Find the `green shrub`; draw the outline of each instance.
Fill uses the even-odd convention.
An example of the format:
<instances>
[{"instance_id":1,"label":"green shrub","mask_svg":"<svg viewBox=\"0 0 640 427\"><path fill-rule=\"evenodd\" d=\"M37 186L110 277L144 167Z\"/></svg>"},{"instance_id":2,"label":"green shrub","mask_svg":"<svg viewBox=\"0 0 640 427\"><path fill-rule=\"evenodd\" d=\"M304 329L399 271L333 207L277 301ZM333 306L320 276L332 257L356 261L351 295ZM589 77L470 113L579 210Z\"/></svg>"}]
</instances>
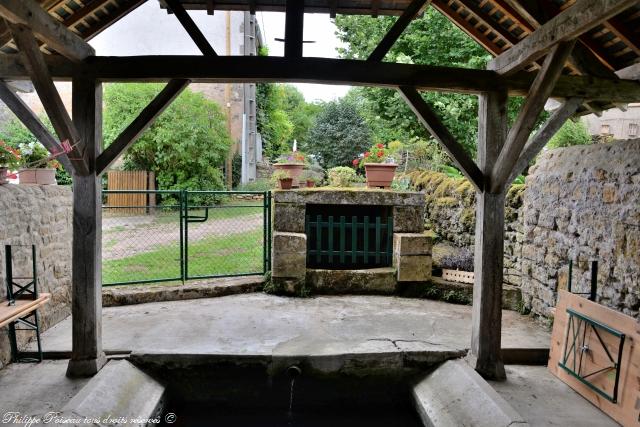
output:
<instances>
[{"instance_id":1,"label":"green shrub","mask_svg":"<svg viewBox=\"0 0 640 427\"><path fill-rule=\"evenodd\" d=\"M357 178L355 170L351 168L343 166L338 166L328 170L328 178L329 186L336 187L351 187L354 182L357 182Z\"/></svg>"}]
</instances>

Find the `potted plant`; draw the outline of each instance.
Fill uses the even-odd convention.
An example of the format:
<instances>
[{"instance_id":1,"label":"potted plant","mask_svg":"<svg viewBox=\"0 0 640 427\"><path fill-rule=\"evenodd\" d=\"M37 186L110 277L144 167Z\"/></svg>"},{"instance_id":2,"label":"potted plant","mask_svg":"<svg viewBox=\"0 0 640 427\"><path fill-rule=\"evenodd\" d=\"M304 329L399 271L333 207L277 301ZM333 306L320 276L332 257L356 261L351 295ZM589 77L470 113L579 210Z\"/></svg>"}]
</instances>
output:
<instances>
[{"instance_id":1,"label":"potted plant","mask_svg":"<svg viewBox=\"0 0 640 427\"><path fill-rule=\"evenodd\" d=\"M462 248L455 253L444 256L440 261L440 265L442 268L442 278L449 281L471 284L474 284L474 255L468 248Z\"/></svg>"},{"instance_id":2,"label":"potted plant","mask_svg":"<svg viewBox=\"0 0 640 427\"><path fill-rule=\"evenodd\" d=\"M307 188L311 188L315 187L319 180L316 176L315 176L309 171L304 171L300 177L300 181L304 182Z\"/></svg>"},{"instance_id":3,"label":"potted plant","mask_svg":"<svg viewBox=\"0 0 640 427\"><path fill-rule=\"evenodd\" d=\"M19 145L21 157L21 168L18 173L20 184L28 184L53 185L57 184L56 177L56 170L60 165L58 161L51 159L49 153L40 143L34 142L24 143Z\"/></svg>"},{"instance_id":4,"label":"potted plant","mask_svg":"<svg viewBox=\"0 0 640 427\"><path fill-rule=\"evenodd\" d=\"M20 156L18 151L11 147L6 143L4 141L0 141L0 185L8 183L8 176L10 170L17 167L20 160Z\"/></svg>"},{"instance_id":5,"label":"potted plant","mask_svg":"<svg viewBox=\"0 0 640 427\"><path fill-rule=\"evenodd\" d=\"M299 178L305 166L306 158L305 154L299 151L292 151L292 152L281 155L273 167L277 170L281 170L286 171L293 181L292 182L293 187L299 187Z\"/></svg>"},{"instance_id":6,"label":"potted plant","mask_svg":"<svg viewBox=\"0 0 640 427\"><path fill-rule=\"evenodd\" d=\"M279 184L280 189L284 190L288 190L292 188L293 180L289 175L287 171L283 170L277 170L272 174L272 179Z\"/></svg>"},{"instance_id":7,"label":"potted plant","mask_svg":"<svg viewBox=\"0 0 640 427\"><path fill-rule=\"evenodd\" d=\"M398 165L396 164L394 156L399 147L400 142L394 141L387 146L381 143L374 144L370 150L364 153L358 158L353 160L354 167L364 167L367 181L367 186L371 188L390 188Z\"/></svg>"}]
</instances>

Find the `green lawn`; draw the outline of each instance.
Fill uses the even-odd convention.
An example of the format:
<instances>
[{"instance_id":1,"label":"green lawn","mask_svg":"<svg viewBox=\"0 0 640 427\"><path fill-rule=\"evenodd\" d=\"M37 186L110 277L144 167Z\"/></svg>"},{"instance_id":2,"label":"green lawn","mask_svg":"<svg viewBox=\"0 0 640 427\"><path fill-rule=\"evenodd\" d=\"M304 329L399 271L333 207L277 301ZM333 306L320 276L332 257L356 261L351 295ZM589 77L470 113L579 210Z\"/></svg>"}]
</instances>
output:
<instances>
[{"instance_id":1,"label":"green lawn","mask_svg":"<svg viewBox=\"0 0 640 427\"><path fill-rule=\"evenodd\" d=\"M263 267L263 229L248 232L207 238L190 243L188 249L189 276L216 275L226 275L246 273L262 273ZM179 247L177 243L158 247L153 250L122 259L103 261L103 283L108 284L119 282L158 279L174 279L180 277L180 260Z\"/></svg>"}]
</instances>

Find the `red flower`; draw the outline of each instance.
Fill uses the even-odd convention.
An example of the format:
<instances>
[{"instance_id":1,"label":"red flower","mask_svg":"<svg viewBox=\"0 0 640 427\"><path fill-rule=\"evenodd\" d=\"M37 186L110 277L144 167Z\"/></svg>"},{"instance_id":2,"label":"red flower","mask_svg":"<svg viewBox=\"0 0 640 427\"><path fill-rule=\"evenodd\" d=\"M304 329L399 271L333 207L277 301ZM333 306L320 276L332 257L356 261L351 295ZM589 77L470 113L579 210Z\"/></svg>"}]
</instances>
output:
<instances>
[{"instance_id":1,"label":"red flower","mask_svg":"<svg viewBox=\"0 0 640 427\"><path fill-rule=\"evenodd\" d=\"M381 143L377 143L379 144L376 144L376 147L380 149L383 149L384 147L385 146Z\"/></svg>"},{"instance_id":2,"label":"red flower","mask_svg":"<svg viewBox=\"0 0 640 427\"><path fill-rule=\"evenodd\" d=\"M381 150L377 152L377 157L379 158L384 156L384 151Z\"/></svg>"},{"instance_id":3,"label":"red flower","mask_svg":"<svg viewBox=\"0 0 640 427\"><path fill-rule=\"evenodd\" d=\"M356 167L358 166L359 160L360 159L354 159L352 162L353 166Z\"/></svg>"},{"instance_id":4,"label":"red flower","mask_svg":"<svg viewBox=\"0 0 640 427\"><path fill-rule=\"evenodd\" d=\"M370 156L370 151L369 153L368 151L364 153L364 157L366 158Z\"/></svg>"}]
</instances>

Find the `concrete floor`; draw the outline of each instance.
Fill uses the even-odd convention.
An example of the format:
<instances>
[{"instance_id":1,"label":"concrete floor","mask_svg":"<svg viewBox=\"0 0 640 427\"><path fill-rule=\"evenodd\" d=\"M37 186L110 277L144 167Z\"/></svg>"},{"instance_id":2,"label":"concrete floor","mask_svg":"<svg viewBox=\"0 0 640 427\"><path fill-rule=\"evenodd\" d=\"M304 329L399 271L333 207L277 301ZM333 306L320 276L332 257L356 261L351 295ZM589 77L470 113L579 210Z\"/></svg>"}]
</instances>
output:
<instances>
[{"instance_id":1,"label":"concrete floor","mask_svg":"<svg viewBox=\"0 0 640 427\"><path fill-rule=\"evenodd\" d=\"M152 303L103 309L103 342L105 351L128 351L142 353L256 355L295 354L322 354L399 351L445 349L462 350L469 347L471 328L471 307L436 301L375 296L318 297L305 299L287 298L255 293L208 299ZM550 334L529 318L510 311L503 311L503 347L546 348L550 340ZM71 319L69 318L42 334L44 351L71 351Z\"/></svg>"},{"instance_id":2,"label":"concrete floor","mask_svg":"<svg viewBox=\"0 0 640 427\"><path fill-rule=\"evenodd\" d=\"M528 366L512 365L506 367L507 375L507 382L490 382L495 390L528 422L531 427L556 426L571 427L575 426L586 427L601 427L618 426L619 424L602 412L581 396L551 374L545 366Z\"/></svg>"}]
</instances>

